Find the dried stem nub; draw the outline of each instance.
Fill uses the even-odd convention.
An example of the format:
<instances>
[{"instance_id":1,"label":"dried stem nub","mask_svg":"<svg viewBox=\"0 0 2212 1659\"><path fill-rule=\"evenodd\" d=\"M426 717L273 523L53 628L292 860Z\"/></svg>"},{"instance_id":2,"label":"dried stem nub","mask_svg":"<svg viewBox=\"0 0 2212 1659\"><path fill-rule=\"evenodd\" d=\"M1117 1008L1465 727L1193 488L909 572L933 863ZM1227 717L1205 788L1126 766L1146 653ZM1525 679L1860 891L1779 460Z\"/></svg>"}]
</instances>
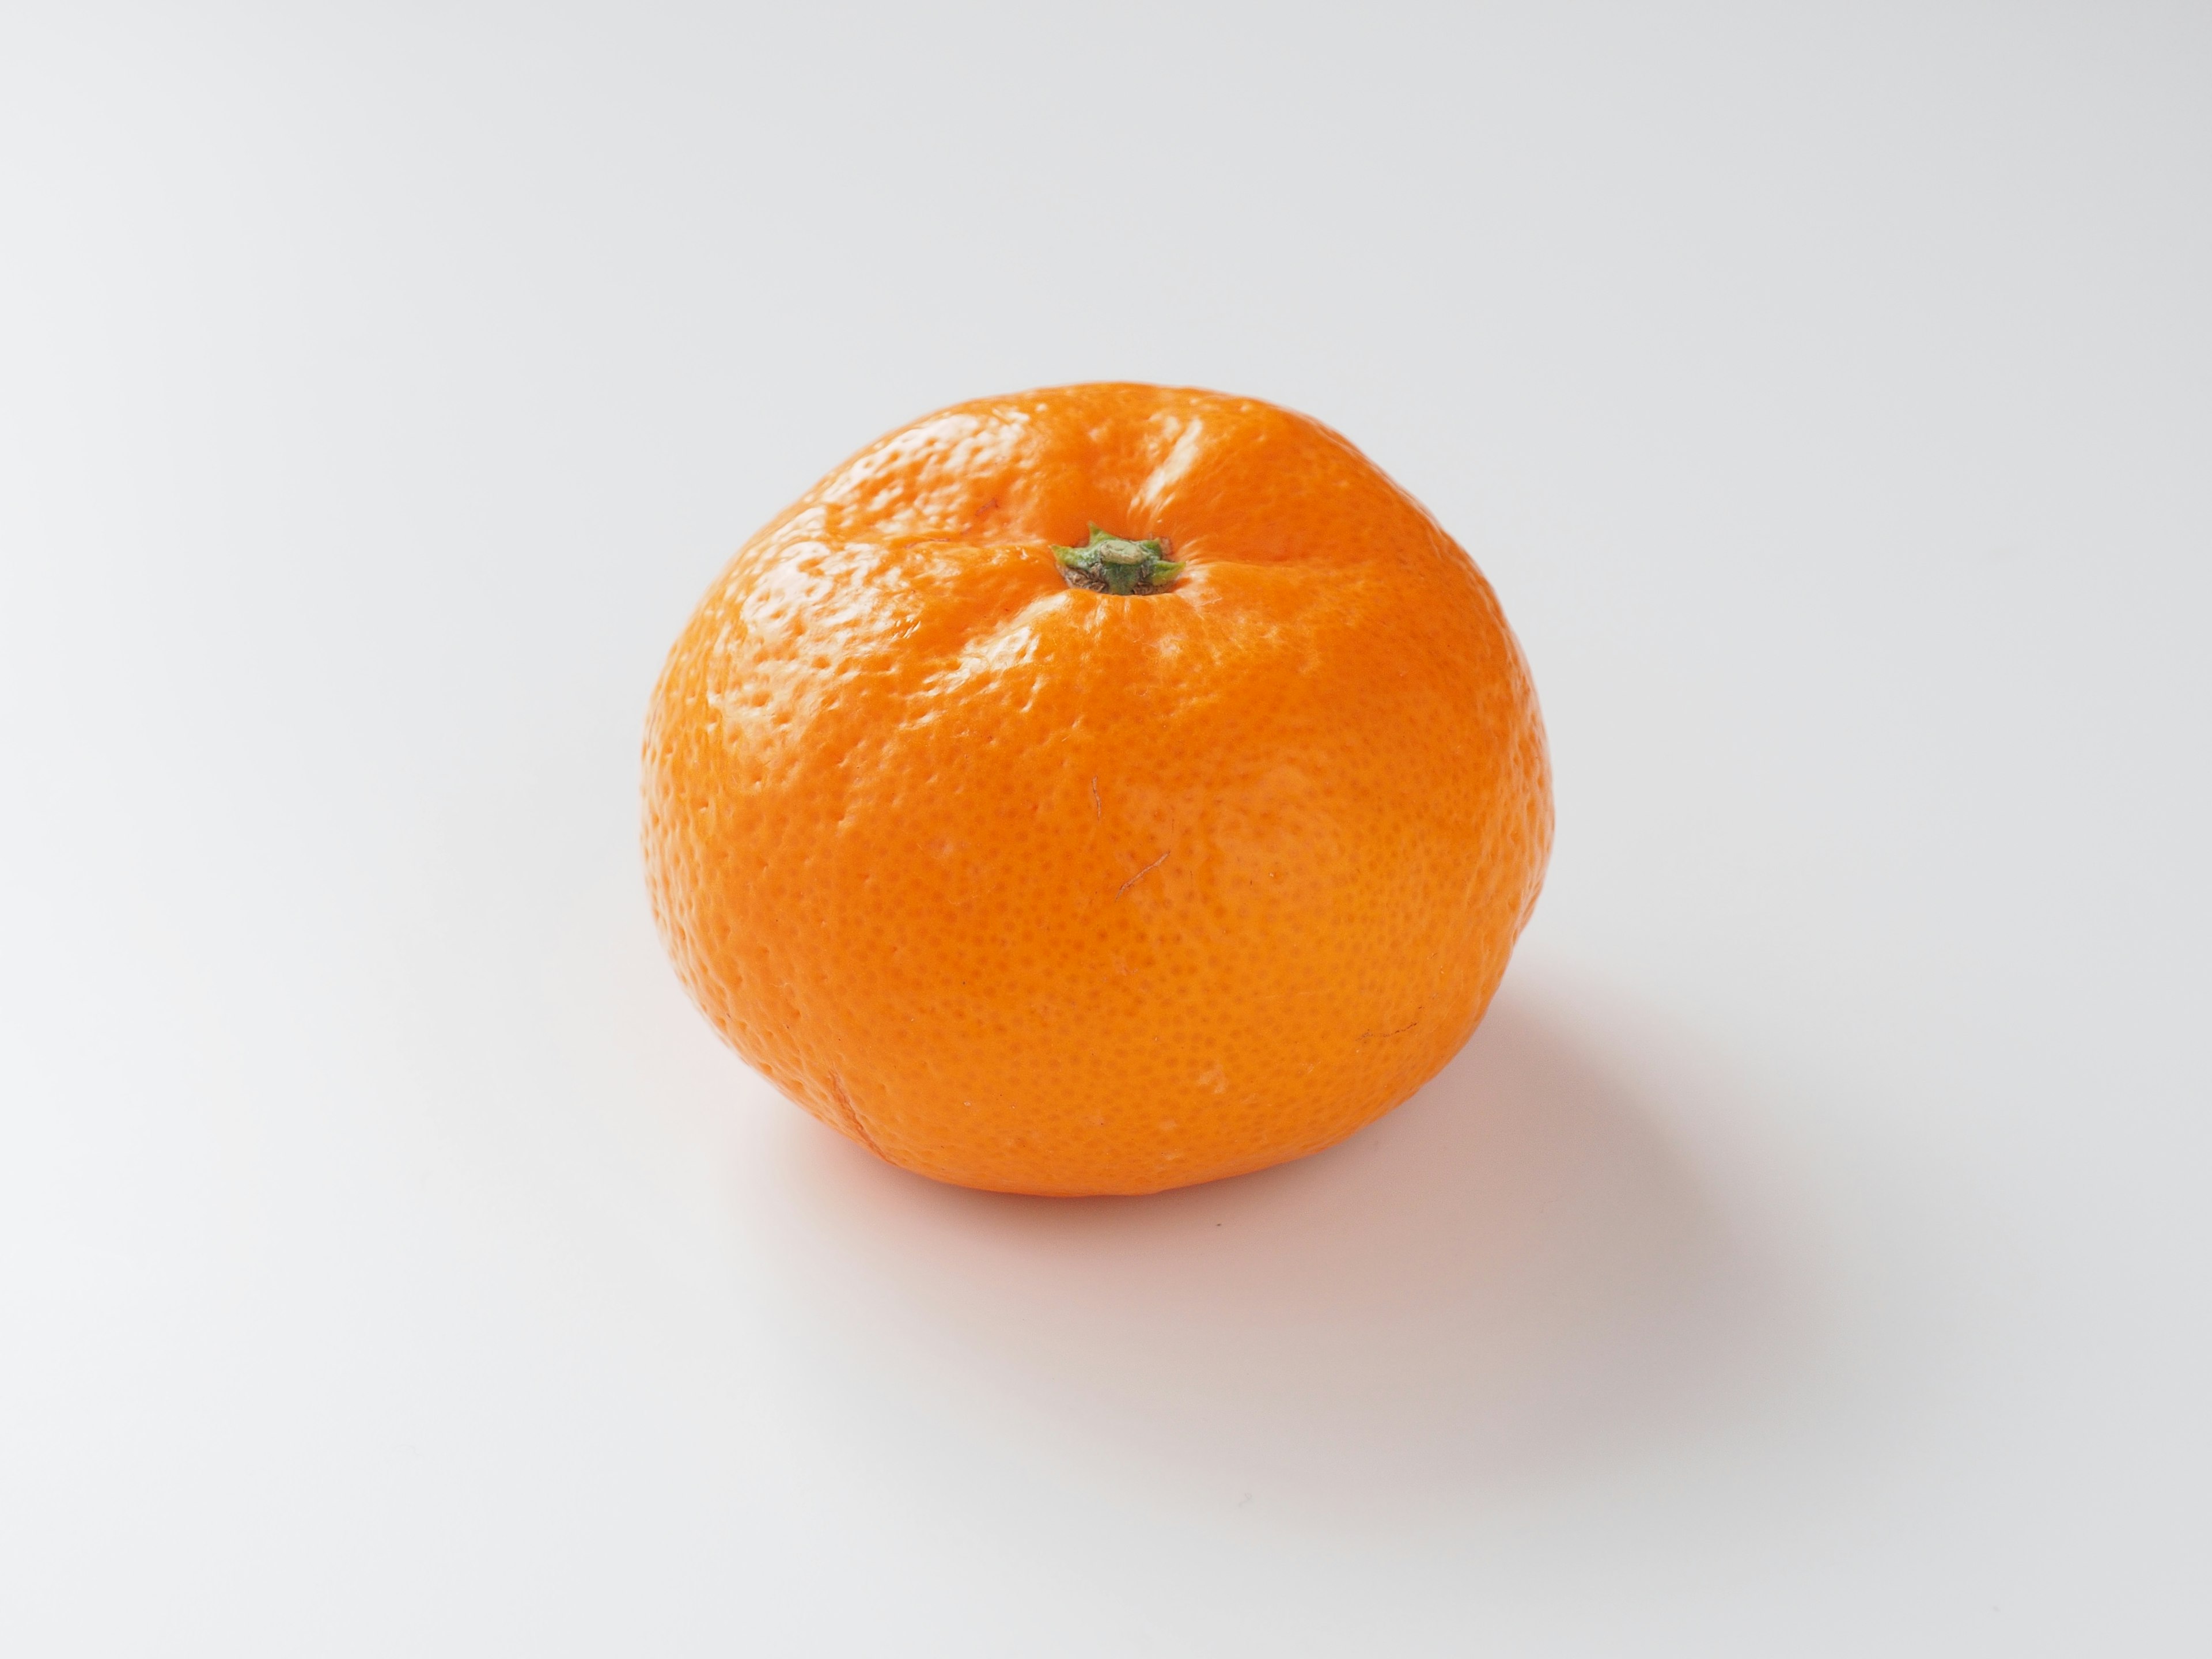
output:
<instances>
[{"instance_id":1,"label":"dried stem nub","mask_svg":"<svg viewBox=\"0 0 2212 1659\"><path fill-rule=\"evenodd\" d=\"M1087 542L1079 547L1054 547L1065 578L1071 586L1124 596L1157 593L1168 588L1184 568L1182 563L1168 559L1166 542L1158 538L1138 540L1115 536L1092 524Z\"/></svg>"}]
</instances>

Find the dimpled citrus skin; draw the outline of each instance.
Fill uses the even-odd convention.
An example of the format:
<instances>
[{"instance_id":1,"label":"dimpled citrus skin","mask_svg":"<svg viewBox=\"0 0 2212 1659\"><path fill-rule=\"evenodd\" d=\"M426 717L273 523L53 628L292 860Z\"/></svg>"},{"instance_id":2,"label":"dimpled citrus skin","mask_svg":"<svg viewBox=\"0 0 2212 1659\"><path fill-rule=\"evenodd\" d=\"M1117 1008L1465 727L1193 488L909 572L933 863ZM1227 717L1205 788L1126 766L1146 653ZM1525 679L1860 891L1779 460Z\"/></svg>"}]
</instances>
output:
<instances>
[{"instance_id":1,"label":"dimpled citrus skin","mask_svg":"<svg viewBox=\"0 0 2212 1659\"><path fill-rule=\"evenodd\" d=\"M1252 1170L1328 1147L1403 1100L1464 1044L1498 983L1540 886L1552 827L1547 747L1528 671L1485 579L1430 515L1340 436L1309 418L1251 399L1139 385L1087 385L970 402L918 421L860 452L744 545L677 641L653 699L646 748L646 854L655 915L684 982L742 1056L818 1118L898 1165L967 1187L1043 1194L1140 1194ZM1081 545L1093 523L1122 538L1163 538L1184 571L1166 592L1120 595L1070 586L1053 550Z\"/></svg>"}]
</instances>

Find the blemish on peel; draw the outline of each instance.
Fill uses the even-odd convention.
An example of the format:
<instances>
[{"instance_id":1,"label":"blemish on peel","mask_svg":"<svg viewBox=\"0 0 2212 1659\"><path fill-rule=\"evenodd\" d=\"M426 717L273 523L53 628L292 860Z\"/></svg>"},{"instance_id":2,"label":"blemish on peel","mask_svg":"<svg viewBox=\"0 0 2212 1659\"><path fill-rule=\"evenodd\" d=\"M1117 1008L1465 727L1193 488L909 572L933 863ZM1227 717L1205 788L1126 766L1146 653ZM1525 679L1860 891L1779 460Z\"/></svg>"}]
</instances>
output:
<instances>
[{"instance_id":1,"label":"blemish on peel","mask_svg":"<svg viewBox=\"0 0 2212 1659\"><path fill-rule=\"evenodd\" d=\"M1164 850L1158 857L1134 873L1117 889L1115 897L1120 897L1139 881L1165 861L1169 855L1169 851Z\"/></svg>"}]
</instances>

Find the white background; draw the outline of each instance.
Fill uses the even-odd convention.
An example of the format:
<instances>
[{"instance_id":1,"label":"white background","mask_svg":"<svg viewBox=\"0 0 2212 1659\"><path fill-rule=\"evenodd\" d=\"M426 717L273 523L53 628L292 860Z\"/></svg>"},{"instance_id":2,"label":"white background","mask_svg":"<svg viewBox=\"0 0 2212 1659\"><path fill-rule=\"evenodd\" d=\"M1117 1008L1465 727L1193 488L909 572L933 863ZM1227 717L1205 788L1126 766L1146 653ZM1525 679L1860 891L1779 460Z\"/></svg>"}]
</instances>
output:
<instances>
[{"instance_id":1,"label":"white background","mask_svg":"<svg viewBox=\"0 0 2212 1659\"><path fill-rule=\"evenodd\" d=\"M0 23L0 1649L27 1655L2181 1655L2212 1651L2212 1145L2206 864L2212 564L2212 11L2200 4L1124 9L11 5ZM1190 382L1278 399L1339 426L1437 512L1491 573L1535 665L1558 763L1559 845L1547 892L1489 1024L1437 1083L1376 1128L1305 1164L1152 1200L1048 1203L945 1190L876 1164L782 1103L715 1043L661 959L635 856L636 746L659 656L733 545L834 462L888 427L963 397L1095 377Z\"/></svg>"}]
</instances>

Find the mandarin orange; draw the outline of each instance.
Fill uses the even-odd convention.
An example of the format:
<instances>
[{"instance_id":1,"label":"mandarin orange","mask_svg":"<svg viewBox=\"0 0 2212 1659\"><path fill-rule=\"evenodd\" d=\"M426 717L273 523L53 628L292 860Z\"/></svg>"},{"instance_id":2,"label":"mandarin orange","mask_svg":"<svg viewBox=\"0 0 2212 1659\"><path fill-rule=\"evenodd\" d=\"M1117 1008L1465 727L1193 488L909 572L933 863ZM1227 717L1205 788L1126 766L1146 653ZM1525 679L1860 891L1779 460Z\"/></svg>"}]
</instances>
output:
<instances>
[{"instance_id":1,"label":"mandarin orange","mask_svg":"<svg viewBox=\"0 0 2212 1659\"><path fill-rule=\"evenodd\" d=\"M738 1053L814 1115L890 1162L951 1183L1038 1194L1140 1194L1245 1172L1324 1149L1401 1103L1465 1043L1498 982L1540 885L1553 827L1547 745L1528 667L1488 584L1431 515L1340 436L1311 419L1250 398L1119 383L1078 386L970 402L917 421L859 452L744 544L681 634L653 696L645 752L645 848L654 915L689 992Z\"/></svg>"}]
</instances>

